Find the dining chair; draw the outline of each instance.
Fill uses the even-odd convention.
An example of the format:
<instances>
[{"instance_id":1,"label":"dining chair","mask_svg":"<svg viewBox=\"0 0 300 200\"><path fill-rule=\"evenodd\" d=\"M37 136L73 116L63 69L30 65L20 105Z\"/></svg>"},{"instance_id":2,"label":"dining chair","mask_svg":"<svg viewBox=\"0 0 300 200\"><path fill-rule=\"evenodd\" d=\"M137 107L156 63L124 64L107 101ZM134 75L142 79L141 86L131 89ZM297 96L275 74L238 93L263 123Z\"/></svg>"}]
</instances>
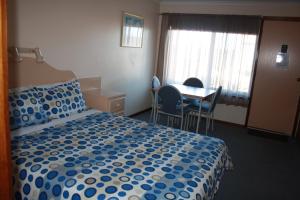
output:
<instances>
[{"instance_id":1,"label":"dining chair","mask_svg":"<svg viewBox=\"0 0 300 200\"><path fill-rule=\"evenodd\" d=\"M203 88L204 87L202 81L200 79L193 77L186 79L183 83L183 85L188 86L199 88ZM187 98L183 98L184 103L189 104L196 104L200 101L193 99Z\"/></svg>"},{"instance_id":2,"label":"dining chair","mask_svg":"<svg viewBox=\"0 0 300 200\"><path fill-rule=\"evenodd\" d=\"M158 91L157 95L159 99L159 106L157 106L156 121L157 122L159 114L160 115L166 115L168 118L168 125L170 116L171 118L180 119L180 129L183 129L184 118L188 112L187 106L184 106L182 96L180 92L174 86L168 85L166 86L162 86ZM156 104L158 104L158 102L156 99Z\"/></svg>"},{"instance_id":3,"label":"dining chair","mask_svg":"<svg viewBox=\"0 0 300 200\"><path fill-rule=\"evenodd\" d=\"M195 77L191 77L187 79L183 82L183 85L188 86L199 88L203 88L204 86L201 80ZM185 104L189 104L191 106L195 106L199 105L199 100L188 98L184 97L183 100L183 101ZM187 127L184 129L188 129L187 128L190 124L191 123L194 121L195 121L196 118L192 116L189 116L188 120L187 121Z\"/></svg>"},{"instance_id":4,"label":"dining chair","mask_svg":"<svg viewBox=\"0 0 300 200\"><path fill-rule=\"evenodd\" d=\"M211 122L212 132L214 129L214 112L217 102L219 99L221 95L222 90L222 86L219 86L219 87L216 92L211 102L209 104L208 102L206 106L204 103L202 107L203 113L202 115L205 119L206 117L206 135L208 131L210 126L210 120Z\"/></svg>"},{"instance_id":5,"label":"dining chair","mask_svg":"<svg viewBox=\"0 0 300 200\"><path fill-rule=\"evenodd\" d=\"M149 120L150 123L152 119L153 122L155 122L156 116L155 117L156 113L156 93L160 87L161 85L160 81L157 76L153 76L151 85L151 89L152 105L151 112Z\"/></svg>"},{"instance_id":6,"label":"dining chair","mask_svg":"<svg viewBox=\"0 0 300 200\"><path fill-rule=\"evenodd\" d=\"M214 111L218 100L219 100L222 90L222 86L219 86L216 92L210 102L206 101L201 103L201 117L207 118L206 119L206 136L207 134L211 123L212 132L214 129ZM191 105L189 106L191 110L190 115L197 116L199 111L199 108L200 104L196 105Z\"/></svg>"},{"instance_id":7,"label":"dining chair","mask_svg":"<svg viewBox=\"0 0 300 200\"><path fill-rule=\"evenodd\" d=\"M186 79L183 84L183 85L195 87L199 88L203 88L204 87L202 81L200 79L193 77Z\"/></svg>"}]
</instances>

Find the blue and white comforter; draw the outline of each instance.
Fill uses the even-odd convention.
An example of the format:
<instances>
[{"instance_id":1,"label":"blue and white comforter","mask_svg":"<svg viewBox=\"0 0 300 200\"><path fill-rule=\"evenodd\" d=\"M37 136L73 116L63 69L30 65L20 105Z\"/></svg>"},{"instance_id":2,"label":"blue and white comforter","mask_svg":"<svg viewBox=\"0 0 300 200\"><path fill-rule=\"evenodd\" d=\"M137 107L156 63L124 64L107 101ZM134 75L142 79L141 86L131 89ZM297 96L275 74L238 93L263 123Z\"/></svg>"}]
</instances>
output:
<instances>
[{"instance_id":1,"label":"blue and white comforter","mask_svg":"<svg viewBox=\"0 0 300 200\"><path fill-rule=\"evenodd\" d=\"M117 117L107 113L99 112L82 118L38 131L33 132L28 135L14 137L12 141L13 177L15 199L43 200L48 199L70 199L74 200L87 199L108 199L112 200L123 199L134 200L145 199L149 200L174 199L212 199L217 189L221 177L225 169L231 166L230 158L227 154L227 147L222 140L215 138L202 136L192 133L161 126L154 125L124 117Z\"/></svg>"}]
</instances>

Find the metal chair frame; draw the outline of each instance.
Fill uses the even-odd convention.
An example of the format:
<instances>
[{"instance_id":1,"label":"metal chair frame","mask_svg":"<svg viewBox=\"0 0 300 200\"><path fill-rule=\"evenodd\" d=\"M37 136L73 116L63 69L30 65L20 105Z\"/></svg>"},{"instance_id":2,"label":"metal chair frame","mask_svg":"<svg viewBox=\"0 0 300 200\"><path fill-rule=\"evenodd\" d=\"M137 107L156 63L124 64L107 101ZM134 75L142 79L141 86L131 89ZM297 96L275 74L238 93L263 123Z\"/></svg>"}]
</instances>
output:
<instances>
[{"instance_id":1,"label":"metal chair frame","mask_svg":"<svg viewBox=\"0 0 300 200\"><path fill-rule=\"evenodd\" d=\"M214 112L217 101L221 93L222 89L221 85L217 90L215 94L210 102L210 106L208 110L209 111L205 111L201 110L201 117L206 118L206 125L205 132L207 136L211 123L211 131L214 131ZM189 128L190 122L193 124L194 124L195 120L198 116L198 110L194 110L190 111L188 119L188 127L186 128ZM193 120L189 121L191 117L192 119ZM203 108L198 108L201 109Z\"/></svg>"},{"instance_id":2,"label":"metal chair frame","mask_svg":"<svg viewBox=\"0 0 300 200\"><path fill-rule=\"evenodd\" d=\"M174 120L176 124L176 119L180 119L180 129L183 129L184 121L184 108L183 99L181 93L175 87L168 85L169 86L165 86L161 87L157 93L156 104L156 123L158 122L159 115L164 115L168 116L167 123L168 126L171 119L172 125L174 125ZM159 91L163 89L165 87L169 87L174 89L175 92L176 90L180 97L179 101L180 111L180 115L178 115L170 113L165 112L159 109L163 107L161 106L159 106L158 101Z\"/></svg>"},{"instance_id":3,"label":"metal chair frame","mask_svg":"<svg viewBox=\"0 0 300 200\"><path fill-rule=\"evenodd\" d=\"M159 80L157 76L153 76L152 81L151 91L152 105L151 112L149 120L150 123L152 119L152 122L156 123L156 112L157 108L156 110L157 93L158 88L160 88L160 84L161 85ZM155 82L158 84L157 86L155 83Z\"/></svg>"}]
</instances>

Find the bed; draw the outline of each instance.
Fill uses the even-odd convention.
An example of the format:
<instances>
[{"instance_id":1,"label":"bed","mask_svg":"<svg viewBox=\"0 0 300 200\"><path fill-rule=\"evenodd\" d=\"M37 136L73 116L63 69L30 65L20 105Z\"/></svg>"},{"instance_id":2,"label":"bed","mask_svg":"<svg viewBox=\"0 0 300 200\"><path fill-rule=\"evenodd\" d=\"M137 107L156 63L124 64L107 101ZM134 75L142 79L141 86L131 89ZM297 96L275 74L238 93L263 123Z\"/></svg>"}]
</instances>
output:
<instances>
[{"instance_id":1,"label":"bed","mask_svg":"<svg viewBox=\"0 0 300 200\"><path fill-rule=\"evenodd\" d=\"M11 147L12 151L13 185L15 199L70 199L74 200L87 199L108 199L112 200L123 199L134 200L145 199L149 200L162 199L190 199L203 200L213 199L217 191L222 176L226 169L231 169L232 165L225 142L219 139L148 123L130 118L119 116L93 109L85 109L78 112L45 122L24 127L12 131Z\"/></svg>"}]
</instances>

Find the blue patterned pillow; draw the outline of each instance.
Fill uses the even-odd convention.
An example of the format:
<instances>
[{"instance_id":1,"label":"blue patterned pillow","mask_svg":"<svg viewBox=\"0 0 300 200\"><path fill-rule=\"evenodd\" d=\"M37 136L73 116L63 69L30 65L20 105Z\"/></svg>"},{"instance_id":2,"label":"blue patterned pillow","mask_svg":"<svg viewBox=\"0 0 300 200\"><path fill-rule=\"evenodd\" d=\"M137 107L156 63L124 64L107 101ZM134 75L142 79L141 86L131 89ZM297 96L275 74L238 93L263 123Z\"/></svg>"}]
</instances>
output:
<instances>
[{"instance_id":1,"label":"blue patterned pillow","mask_svg":"<svg viewBox=\"0 0 300 200\"><path fill-rule=\"evenodd\" d=\"M43 123L48 121L47 117L44 111L36 90L32 88L27 90L21 91L14 90L9 93L9 105L10 125L12 130L32 125L39 124Z\"/></svg>"},{"instance_id":2,"label":"blue patterned pillow","mask_svg":"<svg viewBox=\"0 0 300 200\"><path fill-rule=\"evenodd\" d=\"M73 113L79 113L86 110L86 106L85 101L81 92L80 83L76 80L72 80L67 82L59 84L52 85L46 86L40 86L36 87L36 89L43 105L43 109L45 110L47 116L51 119L63 118L69 116Z\"/></svg>"}]
</instances>

